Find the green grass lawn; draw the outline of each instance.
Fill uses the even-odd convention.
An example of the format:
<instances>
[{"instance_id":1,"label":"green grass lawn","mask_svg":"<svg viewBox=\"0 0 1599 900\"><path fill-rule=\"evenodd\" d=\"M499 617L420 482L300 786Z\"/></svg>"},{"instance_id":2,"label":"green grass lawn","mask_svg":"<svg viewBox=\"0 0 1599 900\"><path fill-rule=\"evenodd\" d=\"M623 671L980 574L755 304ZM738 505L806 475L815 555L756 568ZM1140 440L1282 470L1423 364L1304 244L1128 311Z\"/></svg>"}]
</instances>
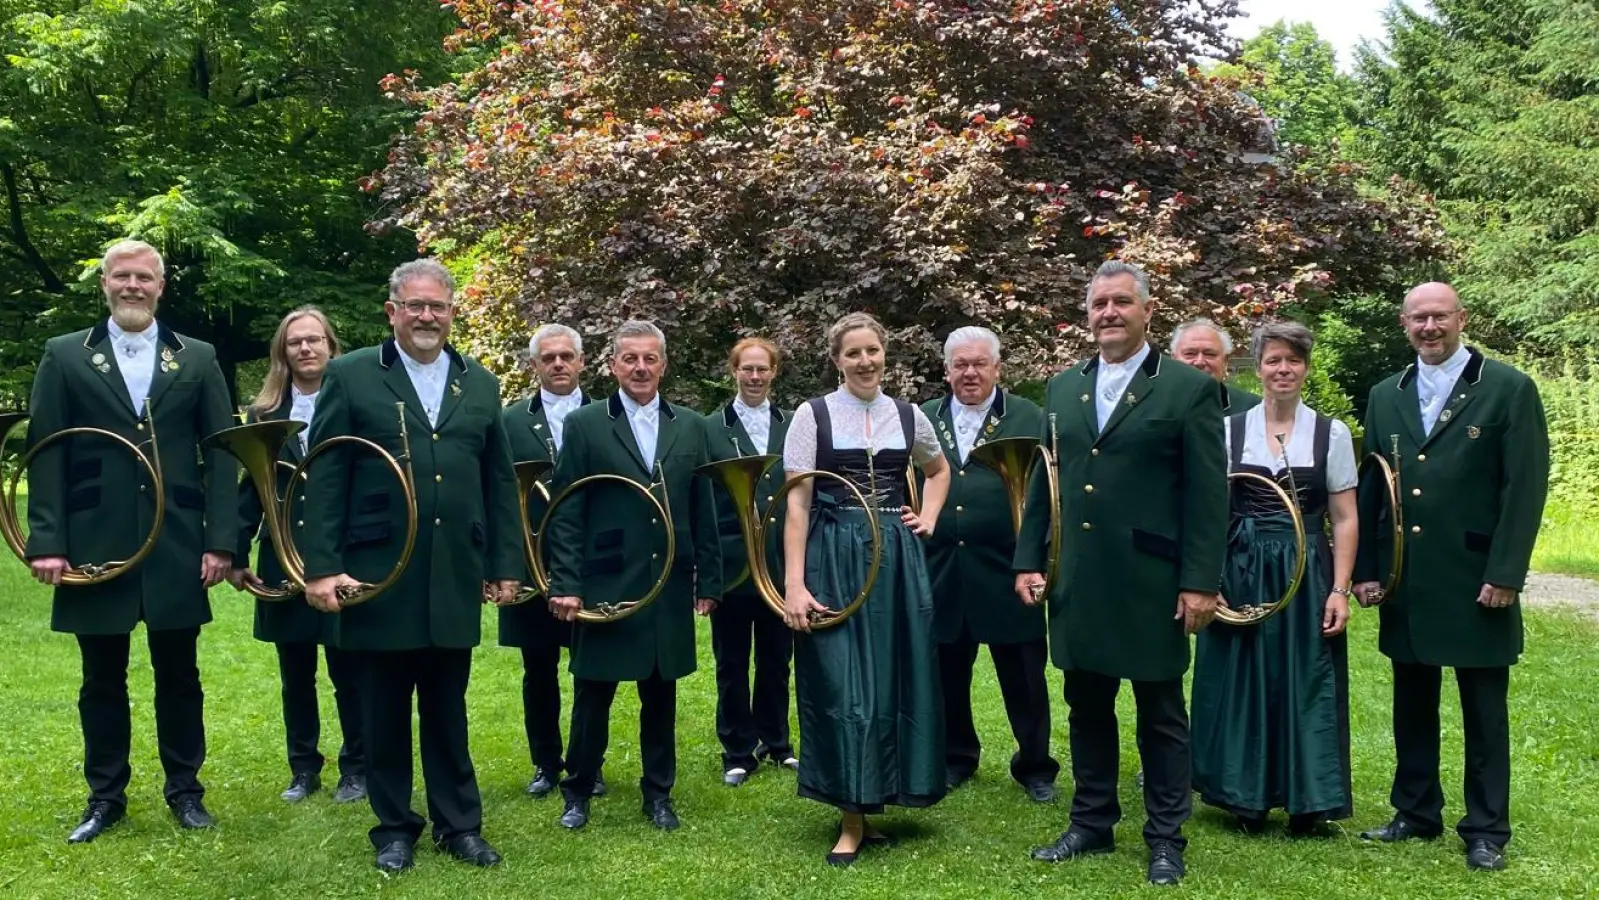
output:
<instances>
[{"instance_id":1,"label":"green grass lawn","mask_svg":"<svg viewBox=\"0 0 1599 900\"><path fill-rule=\"evenodd\" d=\"M1556 502L1550 502L1547 507L1532 561L1533 568L1538 571L1560 573L1599 579L1599 531L1592 515L1568 508Z\"/></svg>"},{"instance_id":2,"label":"green grass lawn","mask_svg":"<svg viewBox=\"0 0 1599 900\"><path fill-rule=\"evenodd\" d=\"M484 796L486 835L507 857L499 870L475 871L420 846L416 870L390 879L372 869L366 805L334 806L325 791L292 808L276 799L286 780L274 653L251 639L249 598L223 590L215 594L217 621L202 636L201 663L207 694L209 760L202 774L220 829L207 833L180 833L161 803L147 656L136 646L132 689L135 735L129 819L92 845L69 847L63 840L84 806L75 700L80 671L73 639L48 632L48 596L8 560L0 569L0 758L0 897L396 897L617 898L1153 896L1143 882L1142 810L1134 782L1129 700L1124 691L1123 822L1115 855L1053 866L1029 861L1028 848L1053 839L1066 823L1068 791L1053 807L1029 804L1005 774L1010 742L995 681L979 662L979 727L990 747L977 780L931 810L900 812L883 818L898 846L868 854L851 870L829 870L821 860L834 835L836 813L795 796L792 774L769 767L738 791L721 786L707 630L701 625L701 668L680 690L678 808L686 827L672 835L656 832L639 814L636 698L622 691L606 771L613 788L583 833L558 828L559 800L531 801L522 792L530 773L520 726L518 656L493 646L479 649L471 692L472 745ZM1352 646L1356 816L1335 839L1291 843L1281 832L1254 838L1234 834L1220 814L1200 808L1191 823L1187 895L1224 898L1559 898L1595 896L1599 875L1599 646L1594 628L1573 617L1541 612L1529 617L1529 653L1513 678L1515 838L1509 871L1494 876L1467 872L1457 838L1399 847L1365 847L1354 832L1386 820L1391 751L1388 670L1375 650L1375 615L1357 615ZM1450 822L1460 813L1460 729L1452 691L1446 689L1444 774ZM1064 756L1065 732L1058 673L1053 670L1056 754ZM324 690L324 752L336 751L330 695Z\"/></svg>"}]
</instances>

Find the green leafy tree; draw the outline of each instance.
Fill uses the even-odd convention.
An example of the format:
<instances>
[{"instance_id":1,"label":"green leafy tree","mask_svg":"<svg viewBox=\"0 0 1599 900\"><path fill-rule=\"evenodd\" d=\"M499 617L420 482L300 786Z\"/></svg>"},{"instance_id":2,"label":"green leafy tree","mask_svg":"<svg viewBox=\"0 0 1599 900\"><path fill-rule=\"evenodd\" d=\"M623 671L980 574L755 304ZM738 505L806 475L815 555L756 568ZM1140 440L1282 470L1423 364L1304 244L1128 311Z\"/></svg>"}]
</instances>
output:
<instances>
[{"instance_id":1,"label":"green leafy tree","mask_svg":"<svg viewBox=\"0 0 1599 900\"><path fill-rule=\"evenodd\" d=\"M956 325L982 321L1005 335L1010 378L1037 379L1089 353L1081 297L1095 265L1114 255L1144 264L1153 274L1161 304L1155 334L1196 312L1246 323L1328 292L1387 292L1403 267L1443 252L1433 213L1418 195L1399 189L1365 193L1357 169L1263 146L1261 110L1229 80L1205 75L1193 61L1230 51L1224 30L1231 0L918 3L876 0L725 0L717 3L623 0L513 3L463 0L452 4L464 23L448 46L488 58L454 82L424 91L414 79L394 78L392 92L424 110L380 179L395 219L468 276L466 319L478 355L510 377L530 325L558 319L598 338L630 314L656 319L668 330L679 395L702 400L730 340L747 332L772 335L794 360L780 386L791 398L831 382L820 336L831 319L851 309L872 310L891 328L895 389L911 398L937 389L940 340Z\"/></svg>"},{"instance_id":2,"label":"green leafy tree","mask_svg":"<svg viewBox=\"0 0 1599 900\"><path fill-rule=\"evenodd\" d=\"M1335 48L1309 23L1292 23L1279 20L1245 42L1236 61L1215 66L1212 75L1236 80L1277 124L1278 140L1324 151L1334 151L1354 137L1356 87L1352 78L1337 71Z\"/></svg>"},{"instance_id":3,"label":"green leafy tree","mask_svg":"<svg viewBox=\"0 0 1599 900\"><path fill-rule=\"evenodd\" d=\"M1400 4L1389 13L1386 47L1364 49L1358 66L1371 135L1362 152L1379 167L1412 180L1438 196L1448 231L1463 250L1453 279L1475 314L1472 337L1505 347L1524 341L1530 349L1548 351L1564 346L1592 346L1599 338L1599 6L1590 0L1432 0L1429 13Z\"/></svg>"},{"instance_id":4,"label":"green leafy tree","mask_svg":"<svg viewBox=\"0 0 1599 900\"><path fill-rule=\"evenodd\" d=\"M208 0L0 0L0 284L7 294L0 322L0 392L24 398L43 337L83 325L104 314L94 264L107 242L126 235L140 236L162 249L168 261L168 284L162 319L216 345L230 378L237 362L261 357L279 316L299 303L321 303L356 343L373 340L386 270L415 247L399 236L375 237L364 228L377 209L357 180L383 161L388 141L411 115L383 98L377 84L384 74L408 65L436 76L451 18L429 0L372 0L368 2L232 3Z\"/></svg>"}]
</instances>

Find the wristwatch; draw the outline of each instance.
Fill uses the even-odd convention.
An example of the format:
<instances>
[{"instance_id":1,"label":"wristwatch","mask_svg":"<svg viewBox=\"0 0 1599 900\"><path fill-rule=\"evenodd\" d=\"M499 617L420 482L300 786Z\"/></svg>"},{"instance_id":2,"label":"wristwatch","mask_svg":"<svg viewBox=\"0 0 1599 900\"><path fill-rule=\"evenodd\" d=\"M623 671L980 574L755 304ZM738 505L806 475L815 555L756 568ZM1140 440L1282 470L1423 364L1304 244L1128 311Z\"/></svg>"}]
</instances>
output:
<instances>
[{"instance_id":1,"label":"wristwatch","mask_svg":"<svg viewBox=\"0 0 1599 900\"><path fill-rule=\"evenodd\" d=\"M1335 587L1331 589L1332 593L1343 595L1347 600L1351 598L1353 594L1352 589L1339 587Z\"/></svg>"}]
</instances>

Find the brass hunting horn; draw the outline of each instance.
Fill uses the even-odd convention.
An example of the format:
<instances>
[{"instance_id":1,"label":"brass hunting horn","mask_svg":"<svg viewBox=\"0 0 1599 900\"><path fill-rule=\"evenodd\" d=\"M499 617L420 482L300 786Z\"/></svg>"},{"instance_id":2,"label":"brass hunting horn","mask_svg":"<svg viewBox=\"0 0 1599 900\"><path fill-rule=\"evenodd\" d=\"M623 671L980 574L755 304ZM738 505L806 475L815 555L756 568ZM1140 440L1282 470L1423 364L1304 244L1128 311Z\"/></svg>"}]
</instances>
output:
<instances>
[{"instance_id":1,"label":"brass hunting horn","mask_svg":"<svg viewBox=\"0 0 1599 900\"><path fill-rule=\"evenodd\" d=\"M150 478L154 507L150 530L141 545L129 559L71 565L62 574L61 585L82 586L103 583L131 570L144 560L155 547L164 520L165 491L153 417L148 399L139 429L148 431L148 441L137 444L110 430L90 427L71 427L46 436L29 448L6 483L0 513L0 533L13 553L26 564L28 560L26 542L17 513L17 493L20 480L38 454L51 444L72 436L91 435L108 439L128 450ZM0 413L0 459L12 431L31 416L26 412ZM149 443L148 456L139 448L144 443Z\"/></svg>"},{"instance_id":2,"label":"brass hunting horn","mask_svg":"<svg viewBox=\"0 0 1599 900\"><path fill-rule=\"evenodd\" d=\"M1260 624L1283 610L1298 592L1308 563L1308 541L1302 514L1298 504L1298 494L1292 468L1288 459L1284 434L1276 434L1283 453L1283 464L1289 480L1289 487L1286 491L1275 479L1253 472L1233 472L1228 475L1229 483L1246 482L1262 484L1272 490L1291 518L1296 540L1296 560L1292 576L1286 589L1278 600L1268 604L1233 607L1218 604L1215 619L1228 624L1238 626Z\"/></svg>"},{"instance_id":3,"label":"brass hunting horn","mask_svg":"<svg viewBox=\"0 0 1599 900\"><path fill-rule=\"evenodd\" d=\"M1394 434L1390 436L1391 450L1391 461L1379 452L1368 453L1362 461L1359 476L1362 483L1366 480L1368 468L1375 468L1381 480L1391 519L1393 550L1388 575L1383 585L1371 598L1372 605L1380 604L1395 591L1402 577L1405 543L1403 523L1402 488L1400 469L1399 435Z\"/></svg>"},{"instance_id":4,"label":"brass hunting horn","mask_svg":"<svg viewBox=\"0 0 1599 900\"><path fill-rule=\"evenodd\" d=\"M246 590L263 600L280 601L305 590L305 570L302 556L294 545L291 524L295 485L307 480L310 465L324 450L349 443L372 451L395 475L404 494L407 528L399 559L387 576L375 584L365 583L339 588L338 596L341 606L352 606L369 600L396 584L409 562L418 531L418 514L404 404L396 403L402 452L396 458L376 442L354 435L336 435L312 447L298 466L292 467L288 491L280 498L276 492L276 471L283 446L306 426L295 420L267 420L231 427L204 438L201 449L220 448L238 459L256 491L263 510L263 521L287 579L278 585L261 587L246 584Z\"/></svg>"},{"instance_id":5,"label":"brass hunting horn","mask_svg":"<svg viewBox=\"0 0 1599 900\"><path fill-rule=\"evenodd\" d=\"M826 478L837 480L858 500L867 513L872 543L872 551L863 585L849 604L836 611L811 611L810 622L812 630L822 630L840 625L861 608L874 586L881 563L882 538L876 512L856 485L848 479L833 472L814 470L792 474L776 491L764 511L758 509L755 500L758 483L768 469L782 460L781 456L769 454L734 458L699 466L695 471L713 478L731 497L739 519L746 554L749 576L765 604L779 616L784 615L785 599L772 579L765 555L767 536L786 507L788 493L805 481Z\"/></svg>"},{"instance_id":6,"label":"brass hunting horn","mask_svg":"<svg viewBox=\"0 0 1599 900\"><path fill-rule=\"evenodd\" d=\"M544 566L536 551L539 533L532 529L529 508L529 496L536 491L547 505L551 499L543 479L554 469L554 463L548 460L530 460L514 463L518 486L518 505L523 531L523 544L525 558L534 583L521 587L514 602L518 604L529 601L547 590L548 581Z\"/></svg>"},{"instance_id":7,"label":"brass hunting horn","mask_svg":"<svg viewBox=\"0 0 1599 900\"><path fill-rule=\"evenodd\" d=\"M1048 552L1044 584L1033 588L1034 602L1048 597L1056 579L1061 548L1060 496L1059 477L1055 453L1037 438L1025 437L1010 437L989 441L973 447L968 457L993 470L1000 476L1007 498L1014 533L1019 536L1035 455L1046 479L1050 505ZM1050 413L1050 432L1054 435L1055 413Z\"/></svg>"},{"instance_id":8,"label":"brass hunting horn","mask_svg":"<svg viewBox=\"0 0 1599 900\"><path fill-rule=\"evenodd\" d=\"M549 574L543 563L543 548L552 514L558 506L586 486L603 482L613 482L633 489L644 497L664 527L666 539L665 556L659 575L650 589L641 598L613 603L600 603L594 607L578 610L576 621L588 624L601 624L619 621L635 614L653 602L664 588L670 576L676 549L675 531L663 472L658 461L656 468L661 475L648 485L618 474L598 473L580 478L568 485L550 500L536 532L530 531L526 501L527 489L522 490L521 509L527 558L531 575L539 592L549 595ZM519 487L525 486L523 468L528 463L518 464ZM656 487L660 488L661 498L657 499L653 492Z\"/></svg>"}]
</instances>

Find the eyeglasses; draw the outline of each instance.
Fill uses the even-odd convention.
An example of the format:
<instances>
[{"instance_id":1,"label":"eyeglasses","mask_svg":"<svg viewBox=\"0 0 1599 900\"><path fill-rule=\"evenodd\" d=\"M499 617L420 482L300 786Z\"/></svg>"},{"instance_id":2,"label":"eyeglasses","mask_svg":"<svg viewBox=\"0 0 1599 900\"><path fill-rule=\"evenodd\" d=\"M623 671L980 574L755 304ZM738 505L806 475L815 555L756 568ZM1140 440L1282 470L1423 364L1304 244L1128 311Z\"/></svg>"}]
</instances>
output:
<instances>
[{"instance_id":1,"label":"eyeglasses","mask_svg":"<svg viewBox=\"0 0 1599 900\"><path fill-rule=\"evenodd\" d=\"M425 312L431 313L435 318L440 318L450 313L453 308L453 304L448 302L412 300L394 301L397 307L403 310L412 317L419 317Z\"/></svg>"},{"instance_id":2,"label":"eyeglasses","mask_svg":"<svg viewBox=\"0 0 1599 900\"><path fill-rule=\"evenodd\" d=\"M748 376L764 376L769 375L772 371L771 367L746 365L741 366L737 369L738 373Z\"/></svg>"},{"instance_id":3,"label":"eyeglasses","mask_svg":"<svg viewBox=\"0 0 1599 900\"><path fill-rule=\"evenodd\" d=\"M1418 327L1425 327L1435 320L1440 324L1444 324L1455 318L1459 314L1460 310L1449 311L1448 312L1419 314L1409 314L1404 317L1411 325Z\"/></svg>"},{"instance_id":4,"label":"eyeglasses","mask_svg":"<svg viewBox=\"0 0 1599 900\"><path fill-rule=\"evenodd\" d=\"M296 350L302 347L309 347L314 348L322 346L327 342L325 337L320 335L314 335L301 338L289 339L286 343L287 349Z\"/></svg>"}]
</instances>

